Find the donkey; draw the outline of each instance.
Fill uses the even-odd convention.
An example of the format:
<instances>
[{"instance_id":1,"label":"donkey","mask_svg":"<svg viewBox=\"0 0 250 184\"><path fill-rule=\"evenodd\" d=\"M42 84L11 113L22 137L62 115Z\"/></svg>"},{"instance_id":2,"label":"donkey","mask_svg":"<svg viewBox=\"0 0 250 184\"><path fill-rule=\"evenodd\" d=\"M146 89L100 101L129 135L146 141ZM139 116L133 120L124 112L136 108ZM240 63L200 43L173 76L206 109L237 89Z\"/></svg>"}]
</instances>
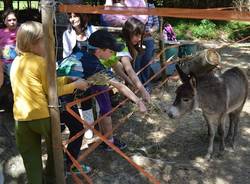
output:
<instances>
[{"instance_id":1,"label":"donkey","mask_svg":"<svg viewBox=\"0 0 250 184\"><path fill-rule=\"evenodd\" d=\"M216 128L218 128L218 132L220 136L220 151L224 151L225 147L225 143L224 139L225 135L225 120L228 115L230 122L228 132L226 139L234 149L235 141L238 129L239 117L247 97L248 93L248 83L246 75L237 67L232 68L219 75L218 75L211 71L205 74L196 76L193 74L188 75L183 72L177 64L176 66L177 72L179 73L181 80L183 84L177 88L176 93L176 97L172 105L168 111L168 116L171 118L178 118L182 117L186 113L190 112L197 107L201 108L204 118L206 121L208 126L208 130L209 144L207 153L205 157L206 159L210 159L213 152L213 145Z\"/></svg>"}]
</instances>

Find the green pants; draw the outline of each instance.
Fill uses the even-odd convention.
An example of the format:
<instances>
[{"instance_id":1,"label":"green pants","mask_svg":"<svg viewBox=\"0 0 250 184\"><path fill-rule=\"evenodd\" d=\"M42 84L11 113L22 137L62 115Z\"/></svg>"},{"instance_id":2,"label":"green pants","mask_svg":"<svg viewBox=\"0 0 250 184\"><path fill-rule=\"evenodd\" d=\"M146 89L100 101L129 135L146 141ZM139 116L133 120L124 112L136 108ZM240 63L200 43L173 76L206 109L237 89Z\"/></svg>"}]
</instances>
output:
<instances>
[{"instance_id":1,"label":"green pants","mask_svg":"<svg viewBox=\"0 0 250 184\"><path fill-rule=\"evenodd\" d=\"M55 179L54 171L52 147L51 131L51 127L50 118L44 118L46 119L41 119L30 121L16 121L15 127L16 135L16 141L18 149L23 159L24 164L26 171L28 180L28 184L51 184L56 182L52 181ZM42 153L41 138L44 137L47 149L48 158L47 161L45 173L43 175L42 157L41 159Z\"/></svg>"}]
</instances>

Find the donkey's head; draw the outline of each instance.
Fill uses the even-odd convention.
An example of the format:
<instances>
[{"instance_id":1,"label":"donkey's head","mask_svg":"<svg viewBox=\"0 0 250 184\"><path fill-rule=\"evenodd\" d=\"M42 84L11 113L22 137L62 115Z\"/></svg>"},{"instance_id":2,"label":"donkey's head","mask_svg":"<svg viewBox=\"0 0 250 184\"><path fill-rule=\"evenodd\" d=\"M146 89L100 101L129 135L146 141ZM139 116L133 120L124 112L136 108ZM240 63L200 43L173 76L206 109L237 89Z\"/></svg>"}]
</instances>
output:
<instances>
[{"instance_id":1,"label":"donkey's head","mask_svg":"<svg viewBox=\"0 0 250 184\"><path fill-rule=\"evenodd\" d=\"M188 75L183 72L178 65L176 65L177 73L178 71L181 80L183 84L177 88L176 93L176 97L173 104L171 106L168 111L168 116L171 118L178 118L189 112L190 112L195 108L196 104L196 80L194 76L192 74Z\"/></svg>"}]
</instances>

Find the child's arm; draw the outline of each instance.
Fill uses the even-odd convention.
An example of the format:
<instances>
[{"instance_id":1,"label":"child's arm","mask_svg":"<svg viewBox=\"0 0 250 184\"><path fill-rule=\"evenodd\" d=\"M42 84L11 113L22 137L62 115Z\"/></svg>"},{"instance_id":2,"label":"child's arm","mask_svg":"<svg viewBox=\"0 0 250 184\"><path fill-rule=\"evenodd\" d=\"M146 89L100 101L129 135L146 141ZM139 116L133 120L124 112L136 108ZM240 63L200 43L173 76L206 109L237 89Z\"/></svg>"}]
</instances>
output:
<instances>
[{"instance_id":1,"label":"child's arm","mask_svg":"<svg viewBox=\"0 0 250 184\"><path fill-rule=\"evenodd\" d=\"M4 75L3 68L3 64L1 60L0 61L0 89L2 87L4 80Z\"/></svg>"},{"instance_id":2,"label":"child's arm","mask_svg":"<svg viewBox=\"0 0 250 184\"><path fill-rule=\"evenodd\" d=\"M76 81L72 81L71 78L67 77L59 77L57 78L58 92L58 96L60 96L73 93L74 89L79 88L77 89L86 90L89 86L86 80L82 79L77 79Z\"/></svg>"},{"instance_id":3,"label":"child's arm","mask_svg":"<svg viewBox=\"0 0 250 184\"><path fill-rule=\"evenodd\" d=\"M121 58L121 62L128 76L129 76L131 80L134 84L139 90L141 93L143 97L146 101L150 102L150 96L149 94L144 87L140 81L133 68L132 67L130 60L130 58L126 56L122 57Z\"/></svg>"},{"instance_id":4,"label":"child's arm","mask_svg":"<svg viewBox=\"0 0 250 184\"><path fill-rule=\"evenodd\" d=\"M116 74L120 75L119 76L123 78L123 80L124 80L130 85L136 87L134 84L126 74L124 71L123 66L119 61L117 63L112 66L112 67Z\"/></svg>"},{"instance_id":5,"label":"child's arm","mask_svg":"<svg viewBox=\"0 0 250 184\"><path fill-rule=\"evenodd\" d=\"M141 99L140 99L125 85L119 82L114 79L110 79L112 80L109 80L109 84L115 87L120 92L135 103L138 107L141 113L142 111L143 113L147 111L146 107Z\"/></svg>"}]
</instances>

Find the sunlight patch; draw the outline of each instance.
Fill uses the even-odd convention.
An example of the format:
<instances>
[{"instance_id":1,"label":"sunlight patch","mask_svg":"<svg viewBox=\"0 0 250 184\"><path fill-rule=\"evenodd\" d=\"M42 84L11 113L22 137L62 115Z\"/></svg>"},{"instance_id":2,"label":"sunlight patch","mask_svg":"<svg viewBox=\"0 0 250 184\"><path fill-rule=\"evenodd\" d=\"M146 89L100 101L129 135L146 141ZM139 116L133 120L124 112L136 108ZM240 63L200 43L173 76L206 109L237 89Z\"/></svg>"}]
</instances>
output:
<instances>
[{"instance_id":1,"label":"sunlight patch","mask_svg":"<svg viewBox=\"0 0 250 184\"><path fill-rule=\"evenodd\" d=\"M231 183L222 178L217 177L216 180L216 182L214 183L219 184L229 184Z\"/></svg>"},{"instance_id":2,"label":"sunlight patch","mask_svg":"<svg viewBox=\"0 0 250 184\"><path fill-rule=\"evenodd\" d=\"M245 152L249 152L250 150L246 147L241 146L240 149L240 150Z\"/></svg>"},{"instance_id":3,"label":"sunlight patch","mask_svg":"<svg viewBox=\"0 0 250 184\"><path fill-rule=\"evenodd\" d=\"M209 162L205 159L202 157L196 157L196 158L193 162L193 164L195 167L203 172L205 172L209 167Z\"/></svg>"},{"instance_id":4,"label":"sunlight patch","mask_svg":"<svg viewBox=\"0 0 250 184\"><path fill-rule=\"evenodd\" d=\"M165 133L161 132L162 131L158 131L156 132L151 132L149 136L149 138L153 139L158 142L159 142L163 140L164 137L165 139Z\"/></svg>"},{"instance_id":5,"label":"sunlight patch","mask_svg":"<svg viewBox=\"0 0 250 184\"><path fill-rule=\"evenodd\" d=\"M232 54L224 53L223 56L226 57L233 57L233 55Z\"/></svg>"},{"instance_id":6,"label":"sunlight patch","mask_svg":"<svg viewBox=\"0 0 250 184\"><path fill-rule=\"evenodd\" d=\"M250 100L246 100L246 102L245 103L242 111L249 113L250 113Z\"/></svg>"},{"instance_id":7,"label":"sunlight patch","mask_svg":"<svg viewBox=\"0 0 250 184\"><path fill-rule=\"evenodd\" d=\"M147 120L148 123L153 124L158 123L158 121L157 120L150 117L148 117Z\"/></svg>"},{"instance_id":8,"label":"sunlight patch","mask_svg":"<svg viewBox=\"0 0 250 184\"><path fill-rule=\"evenodd\" d=\"M246 127L244 127L242 128L242 132L245 136L246 135L250 136L250 128Z\"/></svg>"}]
</instances>

